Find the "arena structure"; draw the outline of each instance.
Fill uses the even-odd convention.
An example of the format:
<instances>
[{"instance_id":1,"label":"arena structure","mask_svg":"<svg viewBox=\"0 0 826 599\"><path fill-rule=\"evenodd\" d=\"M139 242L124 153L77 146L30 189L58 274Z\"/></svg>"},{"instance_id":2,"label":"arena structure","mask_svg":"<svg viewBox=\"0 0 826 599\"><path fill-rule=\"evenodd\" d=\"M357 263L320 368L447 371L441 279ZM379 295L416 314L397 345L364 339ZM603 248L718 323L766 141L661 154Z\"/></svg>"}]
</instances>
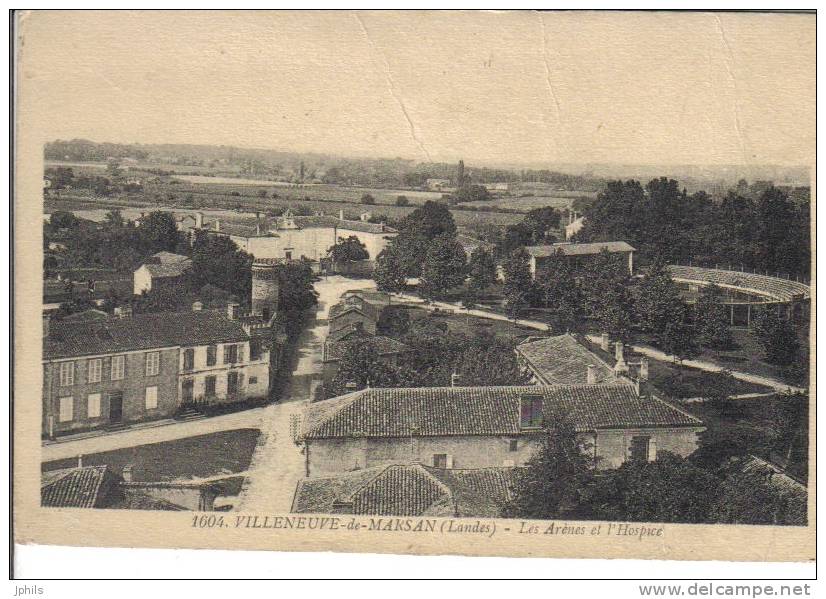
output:
<instances>
[{"instance_id":1,"label":"arena structure","mask_svg":"<svg viewBox=\"0 0 826 599\"><path fill-rule=\"evenodd\" d=\"M719 301L729 308L731 325L735 327L747 327L760 310L773 309L781 315L799 322L808 317L811 295L810 286L802 282L754 273L731 270L715 269L692 266L669 265L670 274L679 287L682 296L687 303L692 304L696 302L702 287L716 285L720 290Z\"/></svg>"}]
</instances>

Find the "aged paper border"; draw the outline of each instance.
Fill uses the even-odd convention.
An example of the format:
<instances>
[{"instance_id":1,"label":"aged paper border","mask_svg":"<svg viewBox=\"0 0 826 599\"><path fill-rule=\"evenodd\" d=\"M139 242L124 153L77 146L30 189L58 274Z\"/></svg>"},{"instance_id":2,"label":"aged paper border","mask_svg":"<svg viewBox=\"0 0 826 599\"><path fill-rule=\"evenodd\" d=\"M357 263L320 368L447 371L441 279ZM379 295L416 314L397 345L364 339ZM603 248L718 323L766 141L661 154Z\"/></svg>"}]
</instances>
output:
<instances>
[{"instance_id":1,"label":"aged paper border","mask_svg":"<svg viewBox=\"0 0 826 599\"><path fill-rule=\"evenodd\" d=\"M48 139L48 122L60 116L50 113L47 99L35 96L28 81L38 73L29 71L24 44L18 36L15 107L14 218L14 293L13 506L14 542L78 546L241 549L391 553L432 555L447 554L485 556L765 561L810 561L815 559L816 494L815 441L816 401L810 401L809 488L809 526L793 527L664 524L662 537L551 536L518 534L519 521L495 520L496 532L493 536L438 533L392 532L342 529L334 531L232 527L237 513L223 514L229 528L192 528L193 513L66 509L44 509L39 506L41 401L41 376L42 204L43 145ZM815 398L815 344L816 310L811 310L811 398ZM815 148L811 148L812 201L815 206ZM812 215L812 243L815 248L816 217ZM817 305L813 279L812 305ZM598 523L581 522L588 530ZM544 530L549 522L533 522ZM344 526L352 517L340 516ZM22 35L26 34L23 14ZM261 518L275 514L256 514Z\"/></svg>"}]
</instances>

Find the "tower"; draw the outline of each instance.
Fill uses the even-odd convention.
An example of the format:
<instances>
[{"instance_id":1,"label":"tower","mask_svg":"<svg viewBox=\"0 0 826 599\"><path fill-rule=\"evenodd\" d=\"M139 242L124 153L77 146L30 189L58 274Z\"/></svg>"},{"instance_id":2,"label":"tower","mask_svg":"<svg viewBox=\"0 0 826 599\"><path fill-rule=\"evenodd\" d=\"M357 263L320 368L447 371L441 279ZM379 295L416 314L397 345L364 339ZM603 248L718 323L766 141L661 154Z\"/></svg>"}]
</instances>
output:
<instances>
[{"instance_id":1,"label":"tower","mask_svg":"<svg viewBox=\"0 0 826 599\"><path fill-rule=\"evenodd\" d=\"M275 259L262 259L255 259L252 265L252 281L251 302L252 312L262 316L266 322L276 313L278 307L279 283L277 268L279 261Z\"/></svg>"}]
</instances>

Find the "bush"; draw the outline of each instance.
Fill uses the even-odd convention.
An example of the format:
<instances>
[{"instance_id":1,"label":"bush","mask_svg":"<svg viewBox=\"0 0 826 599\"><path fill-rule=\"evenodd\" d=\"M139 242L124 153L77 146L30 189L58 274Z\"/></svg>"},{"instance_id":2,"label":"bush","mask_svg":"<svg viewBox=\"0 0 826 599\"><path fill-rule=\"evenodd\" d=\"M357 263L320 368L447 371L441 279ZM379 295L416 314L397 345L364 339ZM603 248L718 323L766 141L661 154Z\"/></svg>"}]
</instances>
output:
<instances>
[{"instance_id":1,"label":"bush","mask_svg":"<svg viewBox=\"0 0 826 599\"><path fill-rule=\"evenodd\" d=\"M376 201L374 197L370 194L366 193L362 195L361 200L361 204L370 205L375 205Z\"/></svg>"},{"instance_id":2,"label":"bush","mask_svg":"<svg viewBox=\"0 0 826 599\"><path fill-rule=\"evenodd\" d=\"M404 207L409 205L409 201L407 197L403 195L400 195L396 197L395 205L400 207Z\"/></svg>"}]
</instances>

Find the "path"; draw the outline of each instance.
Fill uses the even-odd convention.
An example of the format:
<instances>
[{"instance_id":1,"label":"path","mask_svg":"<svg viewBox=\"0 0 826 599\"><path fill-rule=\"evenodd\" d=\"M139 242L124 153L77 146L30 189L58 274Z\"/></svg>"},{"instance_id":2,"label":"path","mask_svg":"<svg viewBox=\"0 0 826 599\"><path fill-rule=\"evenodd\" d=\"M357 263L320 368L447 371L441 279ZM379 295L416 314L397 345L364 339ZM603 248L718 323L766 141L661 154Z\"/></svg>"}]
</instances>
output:
<instances>
[{"instance_id":1,"label":"path","mask_svg":"<svg viewBox=\"0 0 826 599\"><path fill-rule=\"evenodd\" d=\"M295 444L292 437L291 422L300 417L304 407L311 401L316 388L322 381L322 348L328 332L327 318L330 306L337 302L342 293L350 289L368 288L374 285L371 280L356 280L332 275L317 283L315 287L319 294L319 302L315 317L303 332L298 343L298 360L283 398L279 403L264 407L263 428L249 468L249 472L236 503L236 510L263 513L286 513L290 511L297 481L305 476L305 463L301 447Z\"/></svg>"}]
</instances>

